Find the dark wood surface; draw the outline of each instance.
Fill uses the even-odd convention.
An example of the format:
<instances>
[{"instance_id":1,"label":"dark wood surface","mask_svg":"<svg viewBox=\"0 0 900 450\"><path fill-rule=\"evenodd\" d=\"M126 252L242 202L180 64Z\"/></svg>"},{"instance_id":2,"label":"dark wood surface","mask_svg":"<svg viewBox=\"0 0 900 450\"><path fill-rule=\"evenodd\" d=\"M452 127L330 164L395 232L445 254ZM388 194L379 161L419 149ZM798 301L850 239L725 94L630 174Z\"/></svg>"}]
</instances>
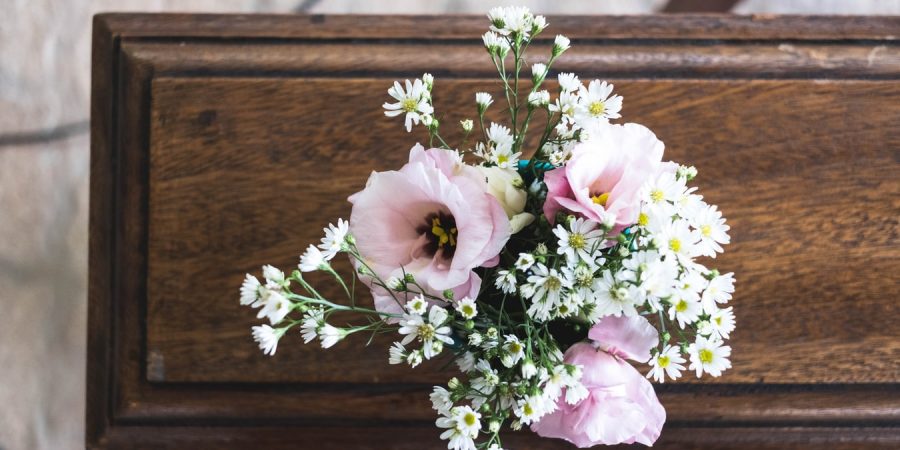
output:
<instances>
[{"instance_id":1,"label":"dark wood surface","mask_svg":"<svg viewBox=\"0 0 900 450\"><path fill-rule=\"evenodd\" d=\"M437 81L435 104L447 125L473 115L471 98L475 89L499 93L479 40L485 20L471 17L255 16L139 15L99 15L95 20L93 66L90 285L87 445L92 448L239 448L263 445L280 448L440 448L426 391L446 378L437 364L412 371L387 364L385 341L362 351L354 339L326 352L287 337L274 358L263 357L250 338L251 311L238 305L236 292L243 274L267 262L290 268L305 245L318 239L322 226L350 212L345 197L362 187L369 171L397 168L421 134L406 134L398 121L384 118L379 108L392 79L434 73ZM732 228L733 243L714 265L737 274L733 369L720 379L692 380L658 387L669 418L660 443L663 448L890 448L900 445L900 327L897 323L900 196L900 55L898 18L650 16L618 18L550 17L553 32L572 36L574 48L557 63L558 69L611 80L625 97L624 118L650 126L666 144L667 157L699 167L701 192L724 211ZM524 434L511 437L519 448L568 448ZM539 42L532 54L536 62L547 42Z\"/></svg>"}]
</instances>

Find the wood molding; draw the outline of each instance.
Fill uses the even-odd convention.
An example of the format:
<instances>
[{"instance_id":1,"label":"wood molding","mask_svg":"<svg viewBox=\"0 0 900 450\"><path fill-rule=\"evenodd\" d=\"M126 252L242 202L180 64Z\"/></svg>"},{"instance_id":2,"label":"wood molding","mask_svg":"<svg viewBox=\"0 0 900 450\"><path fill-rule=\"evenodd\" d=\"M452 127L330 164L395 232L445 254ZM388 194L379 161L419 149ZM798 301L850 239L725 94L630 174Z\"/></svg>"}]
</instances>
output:
<instances>
[{"instance_id":1,"label":"wood molding","mask_svg":"<svg viewBox=\"0 0 900 450\"><path fill-rule=\"evenodd\" d=\"M293 263L292 252L317 231L279 228L275 217L259 217L273 235L268 247L234 234L227 242L201 239L238 225L222 216L221 224L180 216L191 197L198 213L216 205L191 196L233 169L250 139L239 130L268 123L263 113L280 117L264 135L273 142L263 160L245 161L257 168L304 166L292 150L309 129L292 128L298 117L328 113L319 99L280 112L269 109L284 94L300 95L321 79L351 84L349 102L373 84L430 71L447 84L449 111L464 106L453 92L468 92L492 74L480 56L481 17L431 17L183 15L111 14L94 17L92 103L87 445L91 448L303 447L301 442L317 442L316 448L422 448L421 441L439 447L425 394L436 375L427 369L386 384L387 365L341 375L343 383L301 369L311 361L331 369L342 363L316 349L280 349L278 358L265 361L251 344L235 349L244 322L204 328L209 318L173 294L184 281L174 272L192 258L204 269L211 261L195 255L225 245L247 246L256 252L210 279L221 286L261 261ZM571 36L576 45L558 68L610 79L632 93L625 101L655 130L662 130L673 154L703 166L705 193L724 199L740 196L742 188L755 188L761 206L788 201L774 214L743 204L733 226L765 226L790 236L791 207L802 208L815 218L793 224L809 234L820 228L832 240L787 243L745 228L739 254L759 259L767 245L779 244L797 254L798 276L818 277L822 296L840 307L856 306L860 311L830 310L825 303L803 303L814 294L784 288L817 323L766 331L760 315L746 315L744 361L736 360L735 378L658 387L670 419L661 443L664 448L802 448L823 443L833 448L888 447L900 444L900 358L894 301L884 276L898 270L897 218L887 212L897 204L877 202L896 191L896 148L900 148L896 105L900 98L900 50L895 37L900 21L897 17L748 17L691 15L601 18L550 17L554 31ZM711 122L721 115L740 115L740 101L755 108L771 100L771 116L747 114L743 123L716 122L721 137L752 126L765 136L766 120L814 121L793 144L775 132L746 154L758 159L735 159L691 146L692 135L671 124L664 108L681 98L680 110ZM790 306L768 299L767 283L788 283L750 259L723 260L742 275L736 309L765 305L784 314ZM337 153L327 148L306 150L320 164L353 156L358 164L324 188L336 198L358 184L361 171L402 163L402 152L377 158L357 152ZM801 185L811 177L823 177L822 201L800 202L799 197L759 182L761 172L775 171L782 186ZM227 350L183 332L194 325L227 343ZM289 168L271 176L272 187L298 189ZM842 356L830 362L810 353L810 342L823 343ZM874 205L864 216L836 217L830 212L853 205ZM559 448L559 442L512 436L521 447ZM392 143L411 138L376 125L372 137ZM238 303L229 297L196 299L204 307L225 308L209 302ZM366 365L383 358L377 347L358 357ZM221 166L204 152L215 147L229 155ZM195 313L204 322L166 325ZM858 142L852 155L830 143ZM846 265L860 272L852 279L837 272ZM784 346L768 347L765 341L784 335ZM284 374L259 373L258 367L286 370ZM369 141L347 140L347 146L371 145ZM816 145L803 137L825 135ZM404 445L396 436L416 436ZM199 235L189 228L211 227ZM326 204L324 215L339 212ZM859 248L847 248L857 235ZM270 198L260 189L255 200Z\"/></svg>"}]
</instances>

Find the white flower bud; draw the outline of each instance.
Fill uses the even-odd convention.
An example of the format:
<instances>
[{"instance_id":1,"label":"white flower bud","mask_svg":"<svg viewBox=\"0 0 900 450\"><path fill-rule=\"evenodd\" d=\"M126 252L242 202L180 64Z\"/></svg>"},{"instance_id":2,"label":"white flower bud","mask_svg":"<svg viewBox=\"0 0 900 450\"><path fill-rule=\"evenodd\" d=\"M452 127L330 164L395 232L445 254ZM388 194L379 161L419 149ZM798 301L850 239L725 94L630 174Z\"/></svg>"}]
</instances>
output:
<instances>
[{"instance_id":1,"label":"white flower bud","mask_svg":"<svg viewBox=\"0 0 900 450\"><path fill-rule=\"evenodd\" d=\"M471 132L474 126L473 120L470 119L460 120L460 124L464 132L468 133Z\"/></svg>"},{"instance_id":2,"label":"white flower bud","mask_svg":"<svg viewBox=\"0 0 900 450\"><path fill-rule=\"evenodd\" d=\"M552 52L553 56L557 56L565 51L570 48L570 40L566 37L562 35L557 35L555 38L553 47Z\"/></svg>"}]
</instances>

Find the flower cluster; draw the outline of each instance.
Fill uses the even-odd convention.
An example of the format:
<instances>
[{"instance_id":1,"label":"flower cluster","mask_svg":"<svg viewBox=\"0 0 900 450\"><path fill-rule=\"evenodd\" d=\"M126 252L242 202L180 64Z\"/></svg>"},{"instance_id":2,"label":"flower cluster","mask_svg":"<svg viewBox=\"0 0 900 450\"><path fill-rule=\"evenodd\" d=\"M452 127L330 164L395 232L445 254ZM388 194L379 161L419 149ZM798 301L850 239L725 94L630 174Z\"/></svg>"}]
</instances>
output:
<instances>
[{"instance_id":1,"label":"flower cluster","mask_svg":"<svg viewBox=\"0 0 900 450\"><path fill-rule=\"evenodd\" d=\"M443 386L435 387L430 397L441 433L449 449L501 449L501 429L529 427L541 436L565 439L581 447L636 442L651 445L659 436L666 415L650 383L678 379L685 370L717 377L731 366L727 341L736 324L730 305L735 277L705 266L730 242L726 221L716 206L707 204L692 184L698 170L663 160L664 144L643 125L609 123L620 116L624 101L605 80L585 83L572 73L556 73L554 93L544 87L556 60L570 48L570 39L556 35L546 62L526 65L524 51L547 28L547 21L522 7L492 8L483 42L503 85L502 101L486 92L475 93L474 117L458 121L465 135L459 146L450 146L442 136L431 96L435 81L430 75L390 87L388 94L397 102L383 104L388 117L403 115L407 132L420 123L427 128L429 146L414 145L407 163L395 171L373 172L363 189L350 197L351 217L328 226L320 243L308 247L289 276L272 266L262 267L263 282L248 273L240 290L241 304L255 308L270 323L253 327L252 336L266 355L274 355L280 340L295 326L306 344L316 340L326 349L355 333L394 334L395 341L388 350L388 363L416 367L436 359L454 361L458 373ZM326 298L303 277L308 271L329 274L346 295L346 302ZM510 124L486 123L486 113L501 101L509 111ZM330 262L341 253L353 263L352 281L337 272ZM333 315L367 316L362 325L336 325ZM526 149L530 125L541 117L536 148ZM366 287L372 298L357 299L356 280ZM641 374L628 360L649 365L649 372Z\"/></svg>"}]
</instances>

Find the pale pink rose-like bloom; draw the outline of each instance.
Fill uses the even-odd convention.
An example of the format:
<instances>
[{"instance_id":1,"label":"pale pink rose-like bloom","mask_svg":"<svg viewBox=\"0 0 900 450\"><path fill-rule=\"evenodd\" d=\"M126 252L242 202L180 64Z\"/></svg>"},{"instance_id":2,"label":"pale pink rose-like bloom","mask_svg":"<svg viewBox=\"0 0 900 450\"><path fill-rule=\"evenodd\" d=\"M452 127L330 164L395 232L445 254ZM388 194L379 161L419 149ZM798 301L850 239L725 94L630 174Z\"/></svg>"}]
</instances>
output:
<instances>
[{"instance_id":1,"label":"pale pink rose-like bloom","mask_svg":"<svg viewBox=\"0 0 900 450\"><path fill-rule=\"evenodd\" d=\"M554 224L557 211L564 210L599 223L614 223L613 234L637 222L640 211L640 194L642 186L665 167L662 163L664 144L647 128L638 124L628 123L623 125L617 124L604 124L589 131L587 140L576 145L572 151L572 157L564 167L548 171L543 178L549 191L544 206L544 213L550 222Z\"/></svg>"},{"instance_id":2,"label":"pale pink rose-like bloom","mask_svg":"<svg viewBox=\"0 0 900 450\"><path fill-rule=\"evenodd\" d=\"M545 416L530 428L542 437L562 438L582 448L600 445L630 444L636 442L650 446L658 439L666 417L665 410L659 402L651 383L621 357L646 361L650 356L650 349L658 343L657 331L642 316L626 317L609 316L602 319L590 331L590 339L600 339L592 343L578 343L569 348L564 357L566 363L582 366L582 383L589 392L588 396L576 405L569 405L561 395L556 411Z\"/></svg>"},{"instance_id":3,"label":"pale pink rose-like bloom","mask_svg":"<svg viewBox=\"0 0 900 450\"><path fill-rule=\"evenodd\" d=\"M411 274L427 293L438 296L445 290L453 290L456 298L477 296L481 281L473 269L480 267L491 267L497 264L500 252L510 236L510 223L502 206L487 190L487 183L483 175L474 167L464 164L457 152L443 149L426 149L419 144L411 149L408 163L397 171L373 172L364 189L348 198L353 205L350 220L350 230L367 265L384 281L392 276L402 279L404 273ZM370 281L377 310L400 313L400 307L385 289L375 286Z\"/></svg>"}]
</instances>

